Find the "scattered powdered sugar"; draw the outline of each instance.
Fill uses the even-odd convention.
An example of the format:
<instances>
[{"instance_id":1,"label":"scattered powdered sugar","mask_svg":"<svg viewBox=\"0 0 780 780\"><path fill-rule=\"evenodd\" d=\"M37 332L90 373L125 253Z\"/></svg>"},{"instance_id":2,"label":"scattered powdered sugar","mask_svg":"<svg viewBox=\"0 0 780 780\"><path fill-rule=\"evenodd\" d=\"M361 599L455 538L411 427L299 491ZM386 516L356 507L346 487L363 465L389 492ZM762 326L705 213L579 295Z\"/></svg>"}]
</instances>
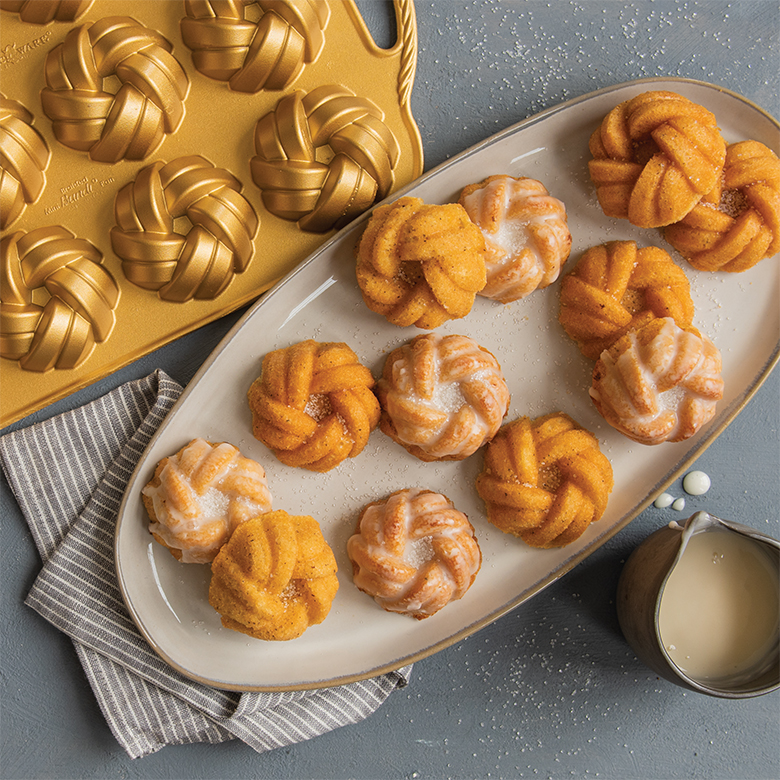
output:
<instances>
[{"instance_id":1,"label":"scattered powdered sugar","mask_svg":"<svg viewBox=\"0 0 780 780\"><path fill-rule=\"evenodd\" d=\"M432 539L430 536L425 536L419 539L407 542L404 552L404 561L409 565L413 567L418 568L434 557L434 553Z\"/></svg>"}]
</instances>

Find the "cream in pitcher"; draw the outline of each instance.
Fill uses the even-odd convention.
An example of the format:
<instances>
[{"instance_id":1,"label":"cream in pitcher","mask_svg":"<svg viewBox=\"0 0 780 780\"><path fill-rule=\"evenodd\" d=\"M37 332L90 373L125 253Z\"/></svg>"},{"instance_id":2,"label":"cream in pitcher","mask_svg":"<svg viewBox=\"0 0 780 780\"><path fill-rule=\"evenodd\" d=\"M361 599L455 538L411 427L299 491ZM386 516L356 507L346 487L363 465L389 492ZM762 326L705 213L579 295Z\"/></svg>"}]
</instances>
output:
<instances>
[{"instance_id":1,"label":"cream in pitcher","mask_svg":"<svg viewBox=\"0 0 780 780\"><path fill-rule=\"evenodd\" d=\"M661 639L670 659L690 678L705 681L723 680L756 673L771 653L773 644L777 645L779 604L778 587L778 565L762 545L748 537L718 528L711 528L691 536L680 559L669 576L659 607L658 622Z\"/></svg>"}]
</instances>

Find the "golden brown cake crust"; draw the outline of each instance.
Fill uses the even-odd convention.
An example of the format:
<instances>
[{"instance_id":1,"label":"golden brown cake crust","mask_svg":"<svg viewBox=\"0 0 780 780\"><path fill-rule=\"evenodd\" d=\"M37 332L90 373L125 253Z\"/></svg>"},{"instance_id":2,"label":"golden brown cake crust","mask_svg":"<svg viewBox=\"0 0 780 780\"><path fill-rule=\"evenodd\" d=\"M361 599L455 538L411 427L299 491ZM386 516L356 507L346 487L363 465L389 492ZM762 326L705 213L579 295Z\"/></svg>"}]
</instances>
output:
<instances>
[{"instance_id":1,"label":"golden brown cake crust","mask_svg":"<svg viewBox=\"0 0 780 780\"><path fill-rule=\"evenodd\" d=\"M213 561L208 603L220 614L223 626L262 640L290 640L301 636L310 626L321 623L328 615L338 588L337 565L332 550L325 540L316 519L308 516L293 516L281 510L261 515L241 525Z\"/></svg>"},{"instance_id":2,"label":"golden brown cake crust","mask_svg":"<svg viewBox=\"0 0 780 780\"><path fill-rule=\"evenodd\" d=\"M680 220L715 186L722 172L725 159L725 143L720 135L714 115L703 107L671 91L648 91L620 104L610 111L590 138L589 147L593 158L589 164L590 176L595 185L599 202L606 216L625 218L638 227L650 228L664 226Z\"/></svg>"},{"instance_id":3,"label":"golden brown cake crust","mask_svg":"<svg viewBox=\"0 0 780 780\"><path fill-rule=\"evenodd\" d=\"M414 456L426 462L438 460L461 460L471 455L497 432L508 409L510 394L497 359L487 350L468 337L459 335L442 335L431 333L418 336L392 351L385 363L382 376L377 385L377 394L382 407L380 429Z\"/></svg>"},{"instance_id":4,"label":"golden brown cake crust","mask_svg":"<svg viewBox=\"0 0 780 780\"><path fill-rule=\"evenodd\" d=\"M550 194L545 186L536 179L499 174L491 176L478 183L466 186L460 194L459 202L484 235L487 249L486 258L487 283L478 295L507 303L524 298L536 290L545 288L558 278L561 268L569 256L572 240L564 204Z\"/></svg>"},{"instance_id":5,"label":"golden brown cake crust","mask_svg":"<svg viewBox=\"0 0 780 780\"><path fill-rule=\"evenodd\" d=\"M666 227L664 236L696 269L706 271L744 272L765 258L769 258L780 252L780 160L772 150L757 141L743 141L728 146L722 182L695 206L693 210L679 222Z\"/></svg>"},{"instance_id":6,"label":"golden brown cake crust","mask_svg":"<svg viewBox=\"0 0 780 780\"><path fill-rule=\"evenodd\" d=\"M721 355L710 340L691 327L685 331L668 318L663 318L623 337L604 353L595 366L590 394L595 406L609 424L628 437L640 443L650 445L684 440L693 435L714 416L717 402L722 398L724 385L721 375Z\"/></svg>"},{"instance_id":7,"label":"golden brown cake crust","mask_svg":"<svg viewBox=\"0 0 780 780\"><path fill-rule=\"evenodd\" d=\"M277 458L286 465L321 472L329 471L347 458L357 456L364 448L379 419L379 404L372 390L375 382L368 368L362 365L353 350L342 342L319 342L307 340L294 345L268 353L263 360L261 374L248 391L248 401L253 417L253 434L274 452Z\"/></svg>"},{"instance_id":8,"label":"golden brown cake crust","mask_svg":"<svg viewBox=\"0 0 780 780\"><path fill-rule=\"evenodd\" d=\"M596 438L565 414L557 412L532 420L525 416L504 425L485 450L484 467L476 481L477 492L485 503L489 521L502 531L519 537L530 546L545 548L564 546L578 539L590 525L602 516L614 484L611 464L601 452Z\"/></svg>"},{"instance_id":9,"label":"golden brown cake crust","mask_svg":"<svg viewBox=\"0 0 780 780\"><path fill-rule=\"evenodd\" d=\"M563 278L560 287L560 321L569 336L576 341L585 357L595 360L621 336L658 317L671 317L683 328L691 326L694 310L688 278L665 251L656 247L638 248L634 241L615 241L587 249L573 270Z\"/></svg>"},{"instance_id":10,"label":"golden brown cake crust","mask_svg":"<svg viewBox=\"0 0 780 780\"><path fill-rule=\"evenodd\" d=\"M233 445L224 442L215 444L197 437L173 455L162 459L156 466L153 477L142 490L141 498L150 519L149 531L157 542L168 548L176 559L186 563L209 563L238 526L250 517L271 510L272 502L263 467L255 461L245 457Z\"/></svg>"},{"instance_id":11,"label":"golden brown cake crust","mask_svg":"<svg viewBox=\"0 0 780 780\"><path fill-rule=\"evenodd\" d=\"M424 329L432 329L451 319L463 318L471 311L476 294L486 285L485 242L481 232L469 219L463 207L458 204L428 205L418 198L403 197L375 210L356 248L356 277L366 305L392 323L401 326L415 325Z\"/></svg>"},{"instance_id":12,"label":"golden brown cake crust","mask_svg":"<svg viewBox=\"0 0 780 780\"><path fill-rule=\"evenodd\" d=\"M347 551L353 565L353 581L358 588L373 597L384 610L409 615L419 620L433 615L452 601L462 598L473 583L481 566L481 553L473 528L466 515L459 511L446 496L429 490L415 488L397 491L385 499L368 504L361 512L355 534L348 540Z\"/></svg>"}]
</instances>

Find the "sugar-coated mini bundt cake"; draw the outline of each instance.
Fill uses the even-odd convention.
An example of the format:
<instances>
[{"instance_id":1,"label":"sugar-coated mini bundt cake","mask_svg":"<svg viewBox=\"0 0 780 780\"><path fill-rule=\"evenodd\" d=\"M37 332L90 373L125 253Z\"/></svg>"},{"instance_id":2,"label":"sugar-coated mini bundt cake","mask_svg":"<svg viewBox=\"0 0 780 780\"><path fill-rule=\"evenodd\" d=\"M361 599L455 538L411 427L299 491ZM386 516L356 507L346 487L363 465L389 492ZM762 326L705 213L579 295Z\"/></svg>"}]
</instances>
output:
<instances>
[{"instance_id":1,"label":"sugar-coated mini bundt cake","mask_svg":"<svg viewBox=\"0 0 780 780\"><path fill-rule=\"evenodd\" d=\"M338 588L337 564L331 548L327 543L316 520L309 516L292 516L281 509L255 517L240 526L212 563L212 576L209 588L209 603L220 614L222 626L264 640L290 640L301 636L310 626L321 623L327 616Z\"/></svg>"},{"instance_id":2,"label":"sugar-coated mini bundt cake","mask_svg":"<svg viewBox=\"0 0 780 780\"><path fill-rule=\"evenodd\" d=\"M715 186L721 175L725 159L725 143L719 132L714 115L703 107L671 91L649 91L623 102L610 111L590 138L589 147L593 158L589 163L590 176L595 186L599 202L606 216L626 218L634 225L645 228L659 227L679 221Z\"/></svg>"},{"instance_id":3,"label":"sugar-coated mini bundt cake","mask_svg":"<svg viewBox=\"0 0 780 780\"><path fill-rule=\"evenodd\" d=\"M207 563L212 561L217 553L239 526L248 519L271 509L272 501L263 467L255 461L243 456L237 448L228 443L213 444L197 437L171 457L163 458L157 465L153 477L142 490L142 499L151 521L149 529L156 540L168 548L174 557L185 563Z\"/></svg>"},{"instance_id":4,"label":"sugar-coated mini bundt cake","mask_svg":"<svg viewBox=\"0 0 780 780\"><path fill-rule=\"evenodd\" d=\"M485 503L488 520L503 532L515 535L531 546L542 548L562 547L578 539L591 523L598 521L605 510L614 483L611 463L600 450L596 437L581 427L566 414L557 412L532 420L525 416L504 425L485 450L484 467L476 481L477 492Z\"/></svg>"},{"instance_id":5,"label":"sugar-coated mini bundt cake","mask_svg":"<svg viewBox=\"0 0 780 780\"><path fill-rule=\"evenodd\" d=\"M638 248L634 241L615 241L587 249L573 270L562 279L560 287L560 304L559 321L569 336L576 341L585 357L595 360L621 336L657 317L672 317L683 329L690 326L694 312L689 281L683 270L674 263L668 253L656 247Z\"/></svg>"},{"instance_id":6,"label":"sugar-coated mini bundt cake","mask_svg":"<svg viewBox=\"0 0 780 780\"><path fill-rule=\"evenodd\" d=\"M601 355L595 367L590 395L595 406L607 422L626 436L640 443L650 445L684 440L693 435L714 416L717 402L722 398L724 385L721 375L721 355L710 340L693 329L683 330L670 317L653 321L640 330L627 334Z\"/></svg>"},{"instance_id":7,"label":"sugar-coated mini bundt cake","mask_svg":"<svg viewBox=\"0 0 780 780\"><path fill-rule=\"evenodd\" d=\"M487 282L479 295L506 303L524 298L535 290L545 288L558 278L561 268L569 256L572 240L564 204L550 194L544 185L535 179L524 177L517 178L502 174L491 176L479 183L469 185L462 190L459 201L485 238L487 250L486 261Z\"/></svg>"},{"instance_id":8,"label":"sugar-coated mini bundt cake","mask_svg":"<svg viewBox=\"0 0 780 780\"><path fill-rule=\"evenodd\" d=\"M499 428L508 409L510 394L500 366L493 354L468 337L460 335L441 335L432 333L420 335L392 351L385 363L382 376L377 384L377 392L382 408L380 429L412 454L424 461L465 459L493 437Z\"/></svg>"},{"instance_id":9,"label":"sugar-coated mini bundt cake","mask_svg":"<svg viewBox=\"0 0 780 780\"><path fill-rule=\"evenodd\" d=\"M368 504L361 512L356 532L348 541L347 550L353 565L353 581L359 589L373 597L385 610L410 615L419 620L429 617L451 602L462 598L473 583L481 565L481 553L473 528L466 515L457 509L446 496L429 490L405 489L394 493L386 499Z\"/></svg>"},{"instance_id":10,"label":"sugar-coated mini bundt cake","mask_svg":"<svg viewBox=\"0 0 780 780\"><path fill-rule=\"evenodd\" d=\"M722 183L700 201L683 220L665 228L664 236L696 269L706 271L742 272L752 267L761 260L780 252L780 160L772 150L757 141L743 141L728 146Z\"/></svg>"},{"instance_id":11,"label":"sugar-coated mini bundt cake","mask_svg":"<svg viewBox=\"0 0 780 780\"><path fill-rule=\"evenodd\" d=\"M451 319L463 318L471 311L476 295L486 284L485 242L481 232L470 220L460 204L428 205L418 198L404 197L396 202L376 208L356 248L357 259L356 276L366 305L392 323L401 326L415 325L420 328L432 329Z\"/></svg>"},{"instance_id":12,"label":"sugar-coated mini bundt cake","mask_svg":"<svg viewBox=\"0 0 780 780\"><path fill-rule=\"evenodd\" d=\"M321 472L330 470L349 457L354 457L362 451L379 420L379 404L372 390L376 383L368 368L362 365L352 349L342 342L319 343L313 340L308 340L268 353L263 360L260 377L254 381L248 393L248 402L253 415L253 435L271 449L279 460L286 465Z\"/></svg>"}]
</instances>

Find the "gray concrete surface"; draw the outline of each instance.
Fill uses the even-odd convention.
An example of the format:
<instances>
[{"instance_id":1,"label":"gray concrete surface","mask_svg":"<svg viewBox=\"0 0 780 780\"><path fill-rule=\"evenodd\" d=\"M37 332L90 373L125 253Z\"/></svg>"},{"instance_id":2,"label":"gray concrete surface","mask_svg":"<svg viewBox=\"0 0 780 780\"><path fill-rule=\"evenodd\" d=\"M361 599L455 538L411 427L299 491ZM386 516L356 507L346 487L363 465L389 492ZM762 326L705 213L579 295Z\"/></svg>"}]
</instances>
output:
<instances>
[{"instance_id":1,"label":"gray concrete surface","mask_svg":"<svg viewBox=\"0 0 780 780\"><path fill-rule=\"evenodd\" d=\"M261 755L238 743L173 747L131 762L115 742L93 698L69 640L21 603L41 564L5 479L0 482L1 519L0 776L9 780L28 778L527 778L542 777L768 779L780 776L780 693L744 701L723 701L685 692L642 667L620 634L614 611L615 586L625 557L648 533L679 515L651 507L571 573L529 602L472 637L415 665L410 686L394 694L370 719L303 744ZM465 2L461 0L418 0L419 58L413 101L429 168L483 138L538 111L603 86L646 76L682 76L722 84L780 117L780 10L776 1L706 2ZM780 373L776 370L744 411L696 463L714 480L710 493L687 503L780 536L780 439L778 432ZM184 384L236 319L237 313L176 341L92 387L28 419L25 424L82 403L159 366ZM386 3L359 2L379 40L388 35Z\"/></svg>"}]
</instances>

